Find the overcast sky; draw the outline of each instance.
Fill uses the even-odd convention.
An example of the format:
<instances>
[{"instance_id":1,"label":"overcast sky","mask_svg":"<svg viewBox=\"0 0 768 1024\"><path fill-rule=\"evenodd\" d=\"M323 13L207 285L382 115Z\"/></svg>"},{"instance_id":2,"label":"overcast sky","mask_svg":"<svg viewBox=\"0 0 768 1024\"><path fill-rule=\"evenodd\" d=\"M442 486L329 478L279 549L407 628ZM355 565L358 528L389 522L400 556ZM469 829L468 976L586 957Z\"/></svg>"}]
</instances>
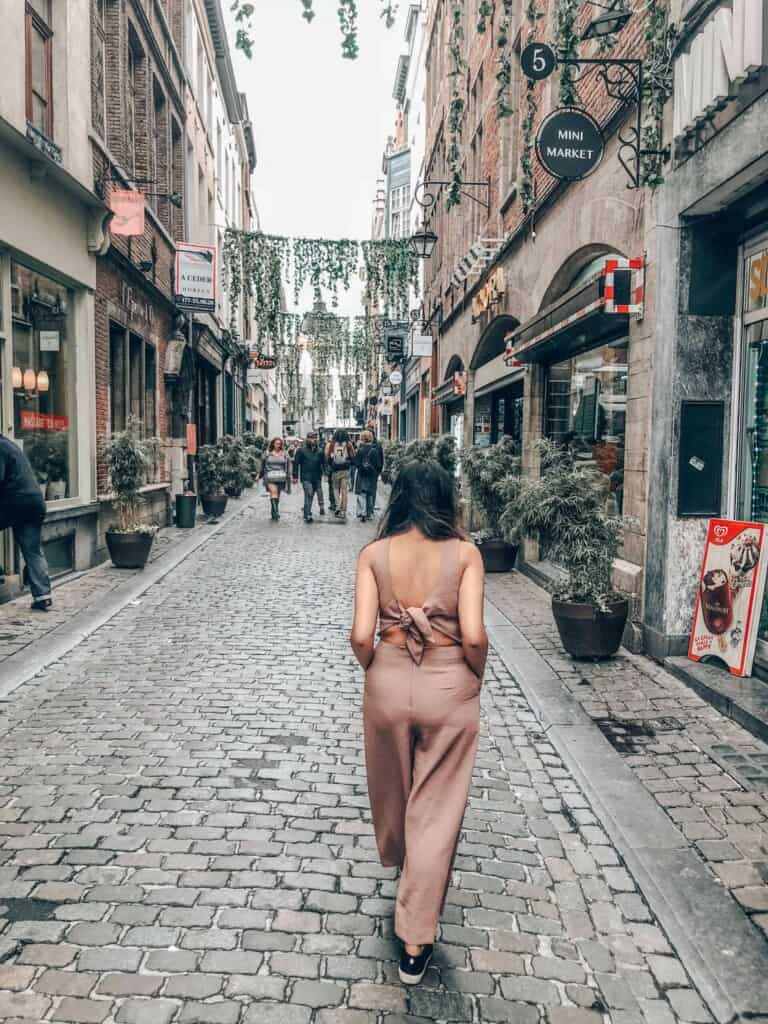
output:
<instances>
[{"instance_id":1,"label":"overcast sky","mask_svg":"<svg viewBox=\"0 0 768 1024\"><path fill-rule=\"evenodd\" d=\"M354 61L341 58L336 0L315 0L316 17L310 25L303 21L301 0L255 0L255 50L251 61L236 50L234 60L239 87L246 93L256 141L258 163L254 177L255 195L264 232L313 237L365 238L370 236L371 207L386 137L393 132L395 109L392 94L397 58L407 48L403 36L406 3L402 4L396 24L388 31L378 16L378 0L359 0L359 57Z\"/></svg>"}]
</instances>

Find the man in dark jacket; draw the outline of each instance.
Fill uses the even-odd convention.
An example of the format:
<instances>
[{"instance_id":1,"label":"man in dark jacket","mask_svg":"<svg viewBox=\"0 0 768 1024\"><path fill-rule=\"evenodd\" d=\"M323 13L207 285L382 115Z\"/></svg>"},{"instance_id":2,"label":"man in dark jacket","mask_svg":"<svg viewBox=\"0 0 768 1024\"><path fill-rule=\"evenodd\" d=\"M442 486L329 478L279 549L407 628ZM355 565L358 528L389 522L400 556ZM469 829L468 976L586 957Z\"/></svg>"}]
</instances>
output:
<instances>
[{"instance_id":1,"label":"man in dark jacket","mask_svg":"<svg viewBox=\"0 0 768 1024\"><path fill-rule=\"evenodd\" d=\"M377 437L374 422L370 422L367 426L367 430L371 433L373 440L372 442L377 450L380 465L379 474L377 475L373 485L373 491L371 501L371 506L372 510L376 508L376 502L379 477L383 470L385 458L383 446ZM371 511L371 516L373 515L373 511Z\"/></svg>"},{"instance_id":2,"label":"man in dark jacket","mask_svg":"<svg viewBox=\"0 0 768 1024\"><path fill-rule=\"evenodd\" d=\"M41 528L46 512L46 505L32 467L21 449L10 438L0 435L0 529L11 528L16 542L21 550L24 559L33 600L31 608L46 612L52 605L50 582L47 563L41 547Z\"/></svg>"},{"instance_id":3,"label":"man in dark jacket","mask_svg":"<svg viewBox=\"0 0 768 1024\"><path fill-rule=\"evenodd\" d=\"M318 445L318 436L317 432L311 432L307 436L304 446L297 450L293 463L293 477L294 483L301 479L304 492L304 520L308 523L313 522L312 510L314 497L317 493L320 515L325 515L324 497L322 487L322 482L325 469L325 457L323 449Z\"/></svg>"},{"instance_id":4,"label":"man in dark jacket","mask_svg":"<svg viewBox=\"0 0 768 1024\"><path fill-rule=\"evenodd\" d=\"M363 430L360 436L361 443L356 453L355 462L357 469L355 484L355 493L357 497L357 516L364 522L373 517L375 502L375 495L378 478L383 467L379 449L370 430Z\"/></svg>"}]
</instances>

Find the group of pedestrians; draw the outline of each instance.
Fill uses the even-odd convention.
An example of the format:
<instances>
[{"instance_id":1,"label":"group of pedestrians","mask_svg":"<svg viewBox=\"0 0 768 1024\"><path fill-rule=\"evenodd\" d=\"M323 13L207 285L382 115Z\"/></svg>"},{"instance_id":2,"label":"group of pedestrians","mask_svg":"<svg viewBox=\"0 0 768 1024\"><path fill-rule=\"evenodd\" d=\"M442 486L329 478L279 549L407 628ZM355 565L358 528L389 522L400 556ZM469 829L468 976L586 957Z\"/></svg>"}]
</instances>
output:
<instances>
[{"instance_id":1,"label":"group of pedestrians","mask_svg":"<svg viewBox=\"0 0 768 1024\"><path fill-rule=\"evenodd\" d=\"M318 433L314 431L308 434L304 444L293 453L286 449L281 438L275 438L271 441L262 465L262 479L270 495L271 517L275 521L280 519L279 502L283 490L288 489L291 482L301 482L304 494L304 521L312 524L314 502L316 497L320 516L325 516L326 503L323 484L327 480L328 504L331 512L342 521L347 521L350 490L356 495L356 516L364 523L373 517L379 478L383 468L383 450L373 431L369 428L361 432L358 446L351 441L347 430L338 429L326 446L321 445Z\"/></svg>"}]
</instances>

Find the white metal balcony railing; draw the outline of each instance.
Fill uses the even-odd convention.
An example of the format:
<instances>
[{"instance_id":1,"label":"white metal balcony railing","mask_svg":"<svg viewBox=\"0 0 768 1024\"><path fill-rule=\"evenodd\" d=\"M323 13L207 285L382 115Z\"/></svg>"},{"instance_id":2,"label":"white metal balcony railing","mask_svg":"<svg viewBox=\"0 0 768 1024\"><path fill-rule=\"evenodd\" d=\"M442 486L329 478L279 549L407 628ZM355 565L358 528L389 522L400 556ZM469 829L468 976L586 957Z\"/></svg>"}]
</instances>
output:
<instances>
[{"instance_id":1,"label":"white metal balcony railing","mask_svg":"<svg viewBox=\"0 0 768 1024\"><path fill-rule=\"evenodd\" d=\"M497 238L481 238L476 241L459 261L451 277L451 283L460 287L469 278L479 276L494 262L506 240Z\"/></svg>"}]
</instances>

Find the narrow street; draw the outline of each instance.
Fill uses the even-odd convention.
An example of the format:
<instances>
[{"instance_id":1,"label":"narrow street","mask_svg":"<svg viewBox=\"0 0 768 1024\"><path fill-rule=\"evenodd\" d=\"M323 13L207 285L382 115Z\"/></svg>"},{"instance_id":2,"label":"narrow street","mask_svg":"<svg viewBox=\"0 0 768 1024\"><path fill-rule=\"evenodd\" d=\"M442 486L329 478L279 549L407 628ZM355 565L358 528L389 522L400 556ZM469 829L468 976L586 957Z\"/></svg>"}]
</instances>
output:
<instances>
[{"instance_id":1,"label":"narrow street","mask_svg":"<svg viewBox=\"0 0 768 1024\"><path fill-rule=\"evenodd\" d=\"M410 992L398 983L392 921L395 872L378 865L366 796L360 714L362 678L347 646L356 552L374 531L352 522L345 528L327 518L305 527L296 494L286 501L282 522L271 524L260 496L177 568L7 700L0 743L0 1020L164 1024L423 1024L432 1021L574 1024L705 1023L714 1019L624 859L495 647L484 687L481 749L435 961L422 986ZM744 996L752 1015L766 994L755 991ZM763 932L744 917L745 925L764 944Z\"/></svg>"}]
</instances>

